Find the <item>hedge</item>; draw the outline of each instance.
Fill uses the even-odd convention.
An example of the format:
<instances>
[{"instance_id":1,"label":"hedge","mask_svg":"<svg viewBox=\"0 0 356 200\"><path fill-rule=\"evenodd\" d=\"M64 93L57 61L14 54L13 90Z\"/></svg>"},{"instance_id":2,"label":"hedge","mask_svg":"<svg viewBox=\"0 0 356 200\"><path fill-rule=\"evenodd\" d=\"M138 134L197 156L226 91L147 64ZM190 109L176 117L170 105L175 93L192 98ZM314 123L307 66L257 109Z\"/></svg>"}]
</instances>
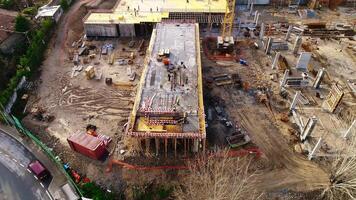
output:
<instances>
[{"instance_id":1,"label":"hedge","mask_svg":"<svg viewBox=\"0 0 356 200\"><path fill-rule=\"evenodd\" d=\"M0 104L6 105L7 101L8 101L17 85L23 76L30 76L32 72L36 70L41 65L47 45L48 40L50 39L51 31L53 24L52 20L44 20L41 24L40 29L37 30L31 33L31 41L28 48L25 53L20 59L20 64L16 71L16 75L11 78L6 89L0 92Z\"/></svg>"}]
</instances>

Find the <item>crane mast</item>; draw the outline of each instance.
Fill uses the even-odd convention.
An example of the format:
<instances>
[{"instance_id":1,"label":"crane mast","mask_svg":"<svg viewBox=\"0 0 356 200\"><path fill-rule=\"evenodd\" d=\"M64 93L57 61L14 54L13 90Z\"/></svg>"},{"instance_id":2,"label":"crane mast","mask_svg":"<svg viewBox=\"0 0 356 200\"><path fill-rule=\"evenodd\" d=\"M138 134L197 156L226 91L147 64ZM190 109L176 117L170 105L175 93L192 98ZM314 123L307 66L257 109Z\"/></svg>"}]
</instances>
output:
<instances>
[{"instance_id":1,"label":"crane mast","mask_svg":"<svg viewBox=\"0 0 356 200\"><path fill-rule=\"evenodd\" d=\"M235 13L235 6L236 0L225 0L227 1L225 15L224 14L224 19L222 23L223 27L222 28L221 36L218 36L217 41L217 48L219 51L223 51L228 53L233 51L234 44L234 40L232 36L232 30L234 21Z\"/></svg>"},{"instance_id":2,"label":"crane mast","mask_svg":"<svg viewBox=\"0 0 356 200\"><path fill-rule=\"evenodd\" d=\"M227 37L231 37L235 13L235 1L237 0L227 0L227 2L225 14L223 23L222 36L223 38Z\"/></svg>"}]
</instances>

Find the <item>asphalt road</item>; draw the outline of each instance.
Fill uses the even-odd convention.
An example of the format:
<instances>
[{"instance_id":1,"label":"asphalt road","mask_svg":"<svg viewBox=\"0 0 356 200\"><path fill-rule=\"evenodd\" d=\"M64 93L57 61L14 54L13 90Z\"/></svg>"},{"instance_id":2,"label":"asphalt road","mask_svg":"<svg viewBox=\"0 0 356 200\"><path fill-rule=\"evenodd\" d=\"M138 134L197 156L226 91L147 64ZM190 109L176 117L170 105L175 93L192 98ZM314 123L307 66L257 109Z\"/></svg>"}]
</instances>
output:
<instances>
[{"instance_id":1,"label":"asphalt road","mask_svg":"<svg viewBox=\"0 0 356 200\"><path fill-rule=\"evenodd\" d=\"M16 140L4 133L5 132L0 131L0 196L0 200L21 200L25 199L34 200L38 199L48 200L52 199L50 195L47 190L49 184L51 180L51 177L44 182L40 182L27 168L27 166L31 161L36 160L35 156L30 152L20 143Z\"/></svg>"}]
</instances>

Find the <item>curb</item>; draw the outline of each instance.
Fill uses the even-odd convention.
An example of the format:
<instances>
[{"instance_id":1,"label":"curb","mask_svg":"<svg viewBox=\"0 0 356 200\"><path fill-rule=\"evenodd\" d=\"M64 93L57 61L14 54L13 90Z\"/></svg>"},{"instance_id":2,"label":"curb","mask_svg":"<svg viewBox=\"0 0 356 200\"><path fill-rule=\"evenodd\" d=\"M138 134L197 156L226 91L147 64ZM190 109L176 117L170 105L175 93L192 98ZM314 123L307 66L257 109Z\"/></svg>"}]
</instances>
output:
<instances>
[{"instance_id":1,"label":"curb","mask_svg":"<svg viewBox=\"0 0 356 200\"><path fill-rule=\"evenodd\" d=\"M29 146L33 145L37 148L38 148L32 141L28 143L33 143L31 144L25 144L25 143L21 137L21 133L16 129L10 126L0 124L0 131L1 131L18 142L24 147L25 147L27 151L31 152L37 159L39 159L38 152L44 154L43 156L45 156L52 164L52 161L40 150L32 148ZM50 198L51 199L53 200L54 199L53 194L59 190L62 190L59 188L55 191L50 191L53 189L50 189L52 184L53 184L55 177L54 175L46 191L48 191ZM65 180L62 185L63 185L67 182ZM8 129L4 129L4 127L10 128ZM58 171L60 171L59 169Z\"/></svg>"}]
</instances>

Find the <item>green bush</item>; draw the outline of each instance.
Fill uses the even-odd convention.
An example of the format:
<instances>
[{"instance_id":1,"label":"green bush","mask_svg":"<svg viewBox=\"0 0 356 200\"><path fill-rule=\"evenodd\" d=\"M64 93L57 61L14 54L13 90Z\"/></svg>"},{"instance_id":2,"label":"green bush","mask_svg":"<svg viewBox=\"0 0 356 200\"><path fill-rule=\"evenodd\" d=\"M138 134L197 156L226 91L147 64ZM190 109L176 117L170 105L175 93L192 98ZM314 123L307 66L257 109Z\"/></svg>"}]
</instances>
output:
<instances>
[{"instance_id":1,"label":"green bush","mask_svg":"<svg viewBox=\"0 0 356 200\"><path fill-rule=\"evenodd\" d=\"M43 59L44 53L46 49L47 43L50 37L50 33L54 23L50 20L44 20L41 25L41 28L37 30L31 34L31 41L27 49L25 54L21 57L19 62L20 64L16 72L16 75L11 78L8 84L6 89L0 92L0 103L5 105L19 82L22 76L28 76L40 66Z\"/></svg>"},{"instance_id":2,"label":"green bush","mask_svg":"<svg viewBox=\"0 0 356 200\"><path fill-rule=\"evenodd\" d=\"M81 190L82 188L83 195L84 197L93 199L94 200L112 200L117 199L113 193L109 193L104 190L94 183L90 182L91 183L86 183L82 185Z\"/></svg>"},{"instance_id":3,"label":"green bush","mask_svg":"<svg viewBox=\"0 0 356 200\"><path fill-rule=\"evenodd\" d=\"M66 0L60 0L60 6L61 6L63 10L67 10L69 7L68 1Z\"/></svg>"},{"instance_id":4,"label":"green bush","mask_svg":"<svg viewBox=\"0 0 356 200\"><path fill-rule=\"evenodd\" d=\"M11 78L8 84L6 89L0 92L0 103L5 106L8 100L11 96L16 87L20 80L21 80L22 76L26 76L29 74L29 70L24 68L18 68L16 72L16 75Z\"/></svg>"},{"instance_id":5,"label":"green bush","mask_svg":"<svg viewBox=\"0 0 356 200\"><path fill-rule=\"evenodd\" d=\"M50 20L44 20L41 25L40 29L35 31L32 35L32 39L30 44L25 54L25 55L20 58L20 64L21 66L30 68L31 70L32 71L36 69L40 66L43 59L45 48L46 50L46 43L49 39L51 29L54 23Z\"/></svg>"},{"instance_id":6,"label":"green bush","mask_svg":"<svg viewBox=\"0 0 356 200\"><path fill-rule=\"evenodd\" d=\"M23 15L24 14L33 16L37 14L37 8L35 7L28 7L22 10Z\"/></svg>"},{"instance_id":7,"label":"green bush","mask_svg":"<svg viewBox=\"0 0 356 200\"><path fill-rule=\"evenodd\" d=\"M22 15L21 14L17 16L15 20L15 30L19 32L24 32L28 31L30 27L30 23L28 19Z\"/></svg>"},{"instance_id":8,"label":"green bush","mask_svg":"<svg viewBox=\"0 0 356 200\"><path fill-rule=\"evenodd\" d=\"M0 0L0 8L6 8L4 9L12 8L13 7L15 3L14 0Z\"/></svg>"}]
</instances>

